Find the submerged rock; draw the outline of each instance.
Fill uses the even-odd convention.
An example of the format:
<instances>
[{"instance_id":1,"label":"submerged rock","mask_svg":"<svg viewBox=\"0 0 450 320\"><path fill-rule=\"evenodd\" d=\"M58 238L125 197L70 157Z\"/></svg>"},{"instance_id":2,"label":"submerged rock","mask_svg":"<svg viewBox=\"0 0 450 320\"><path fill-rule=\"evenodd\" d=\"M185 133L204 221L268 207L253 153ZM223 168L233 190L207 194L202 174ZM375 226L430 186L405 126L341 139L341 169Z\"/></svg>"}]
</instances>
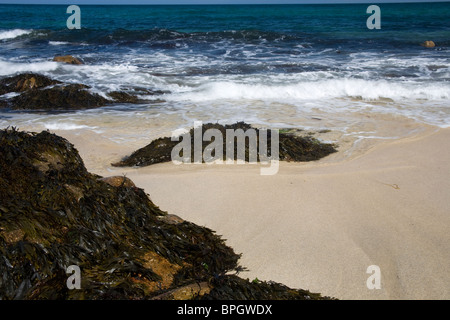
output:
<instances>
[{"instance_id":1,"label":"submerged rock","mask_svg":"<svg viewBox=\"0 0 450 320\"><path fill-rule=\"evenodd\" d=\"M435 47L435 43L432 41L423 41L425 42L421 43L421 46L428 48L432 48Z\"/></svg>"},{"instance_id":2,"label":"submerged rock","mask_svg":"<svg viewBox=\"0 0 450 320\"><path fill-rule=\"evenodd\" d=\"M294 133L281 131L279 133L279 160L292 161L312 161L317 160L330 154L336 152L334 144L323 143L316 139L310 136L299 136ZM111 164L118 167L128 166L146 166L158 163L167 162L171 161L172 151L179 141L172 141L170 137L159 138L153 141L148 145L136 151L121 161ZM231 125L207 124L202 125L202 137L206 130L213 129L219 130L224 138L223 141L223 149L224 161L226 158L226 129L236 130L241 129L245 132L250 129L255 129L257 137L257 143L259 146L259 130L243 122L239 122ZM189 133L191 138L191 161L194 162L194 129L191 129ZM249 161L249 146L246 142L245 149L245 160ZM202 153L211 142L208 141L202 141ZM271 148L270 139L270 131L268 131L268 148L269 152ZM234 147L235 161L237 153L237 144L235 143Z\"/></svg>"},{"instance_id":3,"label":"submerged rock","mask_svg":"<svg viewBox=\"0 0 450 320\"><path fill-rule=\"evenodd\" d=\"M77 151L69 141L48 132L34 133L19 132L13 128L0 131L0 299L200 299L228 299L232 298L257 299L324 299L320 295L301 290L290 289L279 284L254 283L229 275L230 271L243 270L238 264L239 255L210 229L193 224L175 216L169 216L155 205L144 192L126 179L104 179L87 171ZM66 285L69 275L65 272L70 265L80 266L81 274L81 289L69 290Z\"/></svg>"},{"instance_id":4,"label":"submerged rock","mask_svg":"<svg viewBox=\"0 0 450 320\"><path fill-rule=\"evenodd\" d=\"M53 61L76 65L80 65L84 64L81 60L70 55L66 55L64 56L55 56L53 59Z\"/></svg>"}]
</instances>

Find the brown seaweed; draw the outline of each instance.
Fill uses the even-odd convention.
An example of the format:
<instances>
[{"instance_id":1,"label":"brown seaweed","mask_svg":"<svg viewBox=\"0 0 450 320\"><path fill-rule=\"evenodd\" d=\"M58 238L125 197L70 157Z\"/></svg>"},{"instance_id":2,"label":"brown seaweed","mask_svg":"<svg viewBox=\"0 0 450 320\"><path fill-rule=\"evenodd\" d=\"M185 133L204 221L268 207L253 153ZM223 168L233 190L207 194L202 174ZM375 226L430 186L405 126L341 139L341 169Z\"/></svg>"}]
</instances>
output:
<instances>
[{"instance_id":1,"label":"brown seaweed","mask_svg":"<svg viewBox=\"0 0 450 320\"><path fill-rule=\"evenodd\" d=\"M289 132L279 131L279 160L301 162L318 160L332 153L336 152L335 145L321 142L310 136L299 136ZM132 166L146 166L159 163L171 161L171 153L173 149L179 142L173 140L169 137L165 137L156 139L146 146L135 151L131 155L112 165L117 167ZM257 136L257 142L259 145L260 130L251 126L243 122L238 122L231 125L223 125L210 123L202 125L202 137L206 130L212 129L216 129L220 131L222 136L226 137L226 129L236 130L240 129L245 132L250 129L254 129ZM194 162L194 129L191 129L189 133L191 138L191 161ZM271 131L267 130L268 147L268 156L270 156L271 144ZM245 161L249 161L249 146L246 142L245 149ZM207 141L202 141L202 153L211 142ZM224 161L226 157L226 139L223 139L223 149ZM234 161L237 157L237 144L235 138L234 147ZM259 154L257 159L259 162Z\"/></svg>"},{"instance_id":2,"label":"brown seaweed","mask_svg":"<svg viewBox=\"0 0 450 320\"><path fill-rule=\"evenodd\" d=\"M106 179L87 172L80 155L70 142L46 131L39 133L27 133L8 128L0 132L0 299L194 299L202 296L206 299L235 298L299 299L305 298L319 299L323 297L304 291L296 291L283 286L252 283L228 274L244 270L238 263L239 255L211 230L169 215L158 208L143 191L126 179ZM69 265L78 265L81 270L81 289L69 290L66 285L67 277L66 270ZM203 287L194 295L183 295L198 283L203 283Z\"/></svg>"}]
</instances>

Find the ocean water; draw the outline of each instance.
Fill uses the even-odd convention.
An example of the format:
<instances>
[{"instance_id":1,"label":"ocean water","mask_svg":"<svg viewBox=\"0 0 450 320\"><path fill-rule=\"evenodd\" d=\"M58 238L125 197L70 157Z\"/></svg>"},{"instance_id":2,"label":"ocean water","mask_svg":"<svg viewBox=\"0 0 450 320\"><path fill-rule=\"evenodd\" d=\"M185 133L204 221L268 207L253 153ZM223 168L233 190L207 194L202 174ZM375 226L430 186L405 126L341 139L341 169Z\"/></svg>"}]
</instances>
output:
<instances>
[{"instance_id":1,"label":"ocean water","mask_svg":"<svg viewBox=\"0 0 450 320\"><path fill-rule=\"evenodd\" d=\"M81 6L81 30L70 30L66 28L67 6L13 5L0 5L0 77L26 72L36 72L67 82L80 82L90 85L93 91L103 95L112 90L131 90L135 88L162 90L164 94L143 96L149 102L139 105L118 105L92 110L57 113L0 112L0 127L15 125L25 129L76 130L90 130L122 143L162 134L183 126L188 127L198 120L225 123L244 121L258 125L277 127L298 127L339 130L344 133L371 138L382 135L391 139L395 134L377 131L373 123L361 132L358 123L389 119L392 128L400 117L440 127L450 127L450 3L436 3L381 4L381 30L369 30L366 26L368 5L228 5L206 6ZM71 54L84 60L84 66L63 65L51 61L54 55ZM437 46L429 49L419 46L424 40L433 40Z\"/></svg>"}]
</instances>

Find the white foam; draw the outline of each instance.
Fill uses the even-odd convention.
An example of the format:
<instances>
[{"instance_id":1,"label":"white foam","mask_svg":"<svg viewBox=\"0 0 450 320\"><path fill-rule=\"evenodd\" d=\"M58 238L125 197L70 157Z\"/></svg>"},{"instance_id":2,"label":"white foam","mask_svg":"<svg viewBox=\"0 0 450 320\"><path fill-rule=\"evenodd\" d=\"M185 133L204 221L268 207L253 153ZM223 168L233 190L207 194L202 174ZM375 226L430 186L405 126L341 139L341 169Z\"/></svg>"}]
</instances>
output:
<instances>
[{"instance_id":1,"label":"white foam","mask_svg":"<svg viewBox=\"0 0 450 320\"><path fill-rule=\"evenodd\" d=\"M69 44L69 42L63 41L49 41L49 45L53 45L56 46L61 45L65 45Z\"/></svg>"},{"instance_id":2,"label":"white foam","mask_svg":"<svg viewBox=\"0 0 450 320\"><path fill-rule=\"evenodd\" d=\"M51 123L45 123L44 126L46 129L51 130L75 130L82 129L93 128L86 125L78 125L73 123L53 122Z\"/></svg>"},{"instance_id":3,"label":"white foam","mask_svg":"<svg viewBox=\"0 0 450 320\"><path fill-rule=\"evenodd\" d=\"M321 99L346 98L358 98L370 101L384 98L395 100L411 99L420 100L450 100L450 84L440 83L398 82L390 82L383 80L369 80L344 78L342 79L329 79L314 81L304 81L293 84L292 83L271 85L265 84L255 84L241 83L226 81L220 81L202 84L198 87L186 92L171 96L170 99L181 100L189 100L194 102L224 100L268 100L284 102L300 101Z\"/></svg>"},{"instance_id":4,"label":"white foam","mask_svg":"<svg viewBox=\"0 0 450 320\"><path fill-rule=\"evenodd\" d=\"M33 30L16 29L12 29L14 30L0 31L0 40L12 39L23 35L31 33Z\"/></svg>"},{"instance_id":5,"label":"white foam","mask_svg":"<svg viewBox=\"0 0 450 320\"><path fill-rule=\"evenodd\" d=\"M0 76L11 75L16 73L25 72L35 72L39 73L53 71L58 68L58 62L47 61L39 62L25 63L7 62L9 61L0 60Z\"/></svg>"},{"instance_id":6,"label":"white foam","mask_svg":"<svg viewBox=\"0 0 450 320\"><path fill-rule=\"evenodd\" d=\"M11 92L0 96L2 98L6 99L10 99L12 98L20 95L20 93L15 92Z\"/></svg>"}]
</instances>

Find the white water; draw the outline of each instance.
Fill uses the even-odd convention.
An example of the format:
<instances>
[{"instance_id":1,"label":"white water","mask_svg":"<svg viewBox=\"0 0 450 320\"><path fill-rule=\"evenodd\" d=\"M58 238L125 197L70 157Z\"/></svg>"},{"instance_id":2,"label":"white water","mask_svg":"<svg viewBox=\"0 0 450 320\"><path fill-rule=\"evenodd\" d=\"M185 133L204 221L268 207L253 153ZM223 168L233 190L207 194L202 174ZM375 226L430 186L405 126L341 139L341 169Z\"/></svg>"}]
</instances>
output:
<instances>
[{"instance_id":1,"label":"white water","mask_svg":"<svg viewBox=\"0 0 450 320\"><path fill-rule=\"evenodd\" d=\"M14 39L14 38L27 34L31 33L34 30L15 29L12 30L0 31L0 40Z\"/></svg>"}]
</instances>

